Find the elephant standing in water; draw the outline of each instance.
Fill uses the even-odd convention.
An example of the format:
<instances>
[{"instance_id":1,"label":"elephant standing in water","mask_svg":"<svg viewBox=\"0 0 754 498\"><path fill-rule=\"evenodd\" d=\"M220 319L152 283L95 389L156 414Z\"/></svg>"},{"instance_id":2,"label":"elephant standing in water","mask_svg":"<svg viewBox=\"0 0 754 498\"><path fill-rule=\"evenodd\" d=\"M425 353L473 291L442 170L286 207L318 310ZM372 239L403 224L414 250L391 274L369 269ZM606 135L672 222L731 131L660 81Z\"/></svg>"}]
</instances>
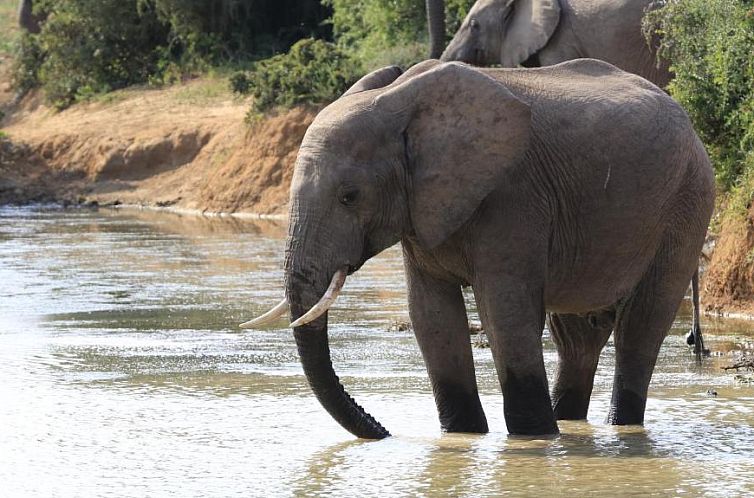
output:
<instances>
[{"instance_id":1,"label":"elephant standing in water","mask_svg":"<svg viewBox=\"0 0 754 498\"><path fill-rule=\"evenodd\" d=\"M683 109L655 85L601 61L584 59L538 69L475 69L464 64L426 61L401 74L394 66L367 75L316 117L301 144L291 188L289 228L285 256L286 299L266 315L244 325L255 326L290 309L295 338L306 377L320 403L344 428L362 438L383 438L389 433L346 393L332 367L327 334L327 311L347 277L377 253L399 241L403 247L411 320L430 378L443 430L484 434L489 429L478 395L462 287L471 284L503 392L505 421L511 434L537 435L558 433L557 419L585 418L599 354L614 327L616 362L609 423L642 424L648 387L658 353L696 266L713 207L715 182L708 158ZM561 359L550 400L541 343L546 310L558 313L552 332Z\"/></svg>"},{"instance_id":2,"label":"elephant standing in water","mask_svg":"<svg viewBox=\"0 0 754 498\"><path fill-rule=\"evenodd\" d=\"M503 67L530 66L545 66L579 58L594 58L608 62L624 70L641 76L662 87L672 78L666 61L658 61L654 48L650 47L642 32L642 19L647 10L661 3L656 0L478 0L473 6L456 34L440 58L444 61L461 61L482 66L499 65ZM443 4L443 0L427 0L430 34L443 28L445 19L437 13L437 8L429 9L429 4Z\"/></svg>"},{"instance_id":3,"label":"elephant standing in water","mask_svg":"<svg viewBox=\"0 0 754 498\"><path fill-rule=\"evenodd\" d=\"M442 46L445 31L444 0L426 0L431 49L431 57L447 61L461 61L480 66L499 65L506 67L521 65L530 67L551 65L578 58L594 58L608 62L626 71L639 75L664 88L672 77L667 60L658 60L655 47L651 47L642 32L642 18L648 11L663 5L663 0L479 0L474 4L460 28L443 53ZM698 271L692 276L693 325L687 337L687 343L693 346L698 360L709 351L705 349L699 320Z\"/></svg>"}]
</instances>

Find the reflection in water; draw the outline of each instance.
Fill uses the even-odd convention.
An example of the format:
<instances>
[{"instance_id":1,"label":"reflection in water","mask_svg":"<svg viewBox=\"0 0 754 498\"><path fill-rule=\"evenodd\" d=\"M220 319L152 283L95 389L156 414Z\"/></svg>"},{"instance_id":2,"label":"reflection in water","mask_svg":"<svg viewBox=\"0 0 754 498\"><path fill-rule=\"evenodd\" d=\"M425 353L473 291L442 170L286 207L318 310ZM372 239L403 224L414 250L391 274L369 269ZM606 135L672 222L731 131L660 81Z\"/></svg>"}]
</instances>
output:
<instances>
[{"instance_id":1,"label":"reflection in water","mask_svg":"<svg viewBox=\"0 0 754 498\"><path fill-rule=\"evenodd\" d=\"M752 339L748 323L705 320L708 346L722 354L697 367L683 337L691 323L685 306L662 349L648 402L645 428L603 426L609 402L613 363L611 342L601 358L588 422L561 422L562 436L547 440L512 439L505 435L502 401L489 350L474 350L481 396L492 432L486 435L441 434L424 366L411 333L388 330L393 321L407 319L404 279L399 248L387 250L350 279L331 316L331 344L336 370L354 397L396 435L380 442L354 440L322 410L303 379L291 333L283 321L267 331L239 331L236 324L265 310L282 297L283 224L222 218L201 218L128 211L124 212L1 208L0 213L0 455L0 481L6 496L230 496L413 495L434 496L525 495L688 495L737 496L754 492L754 387L737 384L719 368ZM551 375L557 360L554 347L545 333L545 359ZM472 297L466 294L472 321L477 319Z\"/></svg>"}]
</instances>

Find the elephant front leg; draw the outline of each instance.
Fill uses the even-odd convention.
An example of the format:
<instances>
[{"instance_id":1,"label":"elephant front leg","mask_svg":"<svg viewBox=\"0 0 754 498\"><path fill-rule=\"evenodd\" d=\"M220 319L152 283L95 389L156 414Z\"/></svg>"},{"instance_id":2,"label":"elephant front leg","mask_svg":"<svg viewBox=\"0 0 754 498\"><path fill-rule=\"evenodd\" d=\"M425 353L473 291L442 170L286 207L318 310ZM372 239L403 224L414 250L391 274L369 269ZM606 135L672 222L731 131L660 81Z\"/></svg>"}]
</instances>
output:
<instances>
[{"instance_id":1,"label":"elephant front leg","mask_svg":"<svg viewBox=\"0 0 754 498\"><path fill-rule=\"evenodd\" d=\"M442 428L448 432L487 433L488 427L478 394L466 311L460 286L433 277L417 269L407 259L406 264L410 316L418 343L428 371Z\"/></svg>"},{"instance_id":2,"label":"elephant front leg","mask_svg":"<svg viewBox=\"0 0 754 498\"><path fill-rule=\"evenodd\" d=\"M487 333L504 398L504 415L509 433L515 435L551 435L559 432L551 403L543 357L541 341L545 316L543 300L543 287L527 283L523 280L503 275L481 279L473 285L483 327Z\"/></svg>"}]
</instances>

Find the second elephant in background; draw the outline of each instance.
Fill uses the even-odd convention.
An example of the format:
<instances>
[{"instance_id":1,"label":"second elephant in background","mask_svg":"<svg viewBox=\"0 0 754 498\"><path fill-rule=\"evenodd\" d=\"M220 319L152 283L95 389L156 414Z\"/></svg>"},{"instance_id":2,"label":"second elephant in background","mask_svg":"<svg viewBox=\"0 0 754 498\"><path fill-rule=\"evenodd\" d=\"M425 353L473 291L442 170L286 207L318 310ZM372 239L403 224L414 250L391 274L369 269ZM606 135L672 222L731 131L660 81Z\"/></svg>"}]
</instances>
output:
<instances>
[{"instance_id":1,"label":"second elephant in background","mask_svg":"<svg viewBox=\"0 0 754 498\"><path fill-rule=\"evenodd\" d=\"M477 0L441 57L443 61L461 61L480 66L500 65L504 67L551 65L577 58L594 58L608 62L626 71L639 75L664 88L671 78L667 61L658 61L655 48L650 46L642 32L642 19L646 12L662 4L657 0ZM430 16L430 31L433 24L443 21Z\"/></svg>"}]
</instances>

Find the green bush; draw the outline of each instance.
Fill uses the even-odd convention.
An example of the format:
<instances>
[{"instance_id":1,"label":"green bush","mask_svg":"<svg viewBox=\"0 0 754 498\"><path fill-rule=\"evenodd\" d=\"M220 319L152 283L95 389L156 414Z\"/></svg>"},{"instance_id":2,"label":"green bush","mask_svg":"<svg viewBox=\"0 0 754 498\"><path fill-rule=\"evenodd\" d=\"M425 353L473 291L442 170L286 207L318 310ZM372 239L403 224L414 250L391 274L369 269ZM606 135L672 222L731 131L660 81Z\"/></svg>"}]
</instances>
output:
<instances>
[{"instance_id":1,"label":"green bush","mask_svg":"<svg viewBox=\"0 0 754 498\"><path fill-rule=\"evenodd\" d=\"M669 59L675 76L668 88L672 96L684 106L706 146L713 162L720 187L727 190L739 183L747 164L754 165L754 39L754 0L670 0L665 7L649 14L645 20L645 30L649 36L655 32L662 37L661 54Z\"/></svg>"},{"instance_id":2,"label":"green bush","mask_svg":"<svg viewBox=\"0 0 754 498\"><path fill-rule=\"evenodd\" d=\"M428 49L428 39L425 0L322 0L333 8L332 22L334 34L340 46L352 53L362 64L367 71L386 65L397 64L406 67L427 57ZM475 0L446 0L446 32L448 40L453 36L471 6Z\"/></svg>"},{"instance_id":3,"label":"green bush","mask_svg":"<svg viewBox=\"0 0 754 498\"><path fill-rule=\"evenodd\" d=\"M141 5L153 5L161 19L171 27L169 42L172 50L195 56L199 56L214 63L230 60L241 61L275 54L286 50L299 39L306 37L331 37L331 29L322 22L330 15L330 11L317 0L139 0Z\"/></svg>"},{"instance_id":4,"label":"green bush","mask_svg":"<svg viewBox=\"0 0 754 498\"><path fill-rule=\"evenodd\" d=\"M39 80L49 100L58 108L65 108L78 98L148 81L149 77L159 71L160 52L155 48L167 37L168 27L159 21L153 10L144 5L138 6L139 0L56 0L41 33L37 36L43 55L38 71Z\"/></svg>"},{"instance_id":5,"label":"green bush","mask_svg":"<svg viewBox=\"0 0 754 498\"><path fill-rule=\"evenodd\" d=\"M16 87L22 91L37 85L43 87L49 100L58 108L63 108L80 99L130 85L144 83L156 84L169 83L205 71L214 65L235 64L286 49L297 40L305 36L329 36L330 28L321 22L331 14L318 0L35 0L34 9L46 18L39 35L25 35L16 66Z\"/></svg>"},{"instance_id":6,"label":"green bush","mask_svg":"<svg viewBox=\"0 0 754 498\"><path fill-rule=\"evenodd\" d=\"M12 84L15 89L22 94L39 85L39 70L44 59L44 53L37 37L24 32L19 39L15 57L13 61L12 72Z\"/></svg>"},{"instance_id":7,"label":"green bush","mask_svg":"<svg viewBox=\"0 0 754 498\"><path fill-rule=\"evenodd\" d=\"M297 104L308 103L324 103L334 100L359 78L361 71L359 66L353 59L332 43L313 39L304 39L294 44L288 53L257 62L249 72L243 75L233 75L232 84L237 90L246 88L253 99L252 108L249 115L251 121L258 115L276 107L290 107Z\"/></svg>"}]
</instances>

